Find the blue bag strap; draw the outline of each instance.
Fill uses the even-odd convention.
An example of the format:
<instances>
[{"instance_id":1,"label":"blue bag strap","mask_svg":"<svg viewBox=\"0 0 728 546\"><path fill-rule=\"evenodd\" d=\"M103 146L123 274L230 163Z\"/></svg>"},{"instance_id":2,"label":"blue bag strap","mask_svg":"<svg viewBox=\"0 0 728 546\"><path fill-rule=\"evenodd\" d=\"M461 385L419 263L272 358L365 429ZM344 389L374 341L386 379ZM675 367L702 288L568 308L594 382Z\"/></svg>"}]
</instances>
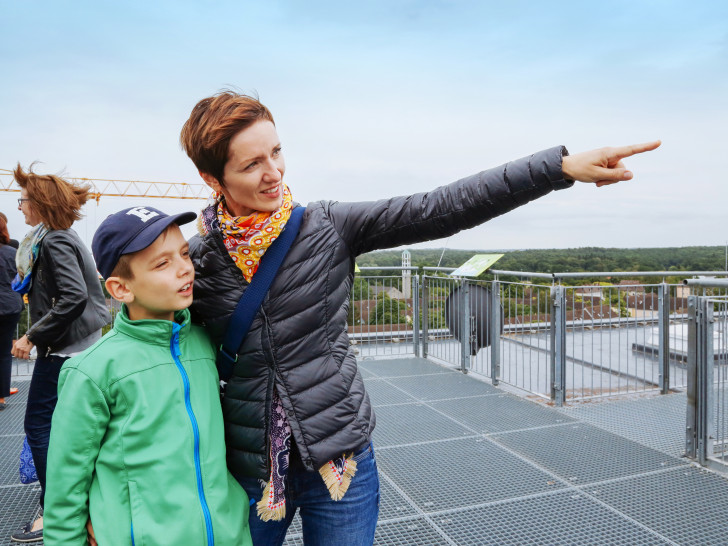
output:
<instances>
[{"instance_id":1,"label":"blue bag strap","mask_svg":"<svg viewBox=\"0 0 728 546\"><path fill-rule=\"evenodd\" d=\"M294 240L298 233L305 207L296 207L292 211L288 221L280 235L269 247L262 258L258 268L230 318L223 342L219 349L217 357L217 365L220 379L226 381L231 377L234 365L238 357L238 351L249 329L276 274Z\"/></svg>"}]
</instances>

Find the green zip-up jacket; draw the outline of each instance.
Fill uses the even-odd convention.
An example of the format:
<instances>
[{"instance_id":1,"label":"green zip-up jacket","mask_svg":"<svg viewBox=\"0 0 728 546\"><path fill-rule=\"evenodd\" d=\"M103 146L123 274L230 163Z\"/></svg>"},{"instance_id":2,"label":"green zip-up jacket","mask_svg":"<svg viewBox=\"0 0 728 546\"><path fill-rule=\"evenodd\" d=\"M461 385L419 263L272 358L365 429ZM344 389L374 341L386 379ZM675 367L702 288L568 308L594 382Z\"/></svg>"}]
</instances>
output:
<instances>
[{"instance_id":1,"label":"green zip-up jacket","mask_svg":"<svg viewBox=\"0 0 728 546\"><path fill-rule=\"evenodd\" d=\"M187 309L176 313L174 322L159 320L130 321L125 306L117 316L113 329L89 349L67 361L60 372L58 403L53 416L49 449L44 518L44 543L48 546L86 545L86 522L90 516L99 546L201 545L232 546L252 544L248 526L248 496L227 470L218 376L215 366L215 349L206 334L196 326L191 326Z\"/></svg>"}]
</instances>

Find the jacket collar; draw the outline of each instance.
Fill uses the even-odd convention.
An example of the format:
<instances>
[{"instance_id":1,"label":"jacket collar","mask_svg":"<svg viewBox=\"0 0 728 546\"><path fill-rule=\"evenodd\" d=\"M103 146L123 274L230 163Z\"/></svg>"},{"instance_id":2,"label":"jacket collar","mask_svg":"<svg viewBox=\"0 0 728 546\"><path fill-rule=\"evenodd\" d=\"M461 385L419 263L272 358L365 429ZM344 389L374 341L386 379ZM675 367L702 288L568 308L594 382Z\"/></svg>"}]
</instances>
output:
<instances>
[{"instance_id":1,"label":"jacket collar","mask_svg":"<svg viewBox=\"0 0 728 546\"><path fill-rule=\"evenodd\" d=\"M129 317L126 305L122 305L120 312L116 315L114 323L114 330L145 343L168 347L174 334L175 326L179 327L179 339L181 343L188 334L190 330L190 313L188 309L185 309L175 312L175 321L157 320L148 319L132 321Z\"/></svg>"}]
</instances>

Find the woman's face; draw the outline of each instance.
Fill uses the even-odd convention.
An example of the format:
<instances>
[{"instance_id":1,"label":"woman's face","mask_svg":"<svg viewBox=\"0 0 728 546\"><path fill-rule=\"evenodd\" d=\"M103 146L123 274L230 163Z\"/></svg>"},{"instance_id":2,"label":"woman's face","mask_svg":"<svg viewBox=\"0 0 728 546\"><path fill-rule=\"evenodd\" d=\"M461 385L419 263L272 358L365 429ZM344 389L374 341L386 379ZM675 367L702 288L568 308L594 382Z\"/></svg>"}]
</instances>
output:
<instances>
[{"instance_id":1,"label":"woman's face","mask_svg":"<svg viewBox=\"0 0 728 546\"><path fill-rule=\"evenodd\" d=\"M206 183L224 195L229 212L236 216L246 216L256 212L271 212L281 207L283 200L282 178L285 171L285 165L278 136L274 124L266 120L261 120L235 135L230 141L228 159L224 169L224 187L211 175L201 173Z\"/></svg>"},{"instance_id":2,"label":"woman's face","mask_svg":"<svg viewBox=\"0 0 728 546\"><path fill-rule=\"evenodd\" d=\"M21 201L18 208L22 213L24 215L26 224L34 226L42 222L42 220L33 209L28 198L28 194L27 189L21 188Z\"/></svg>"}]
</instances>

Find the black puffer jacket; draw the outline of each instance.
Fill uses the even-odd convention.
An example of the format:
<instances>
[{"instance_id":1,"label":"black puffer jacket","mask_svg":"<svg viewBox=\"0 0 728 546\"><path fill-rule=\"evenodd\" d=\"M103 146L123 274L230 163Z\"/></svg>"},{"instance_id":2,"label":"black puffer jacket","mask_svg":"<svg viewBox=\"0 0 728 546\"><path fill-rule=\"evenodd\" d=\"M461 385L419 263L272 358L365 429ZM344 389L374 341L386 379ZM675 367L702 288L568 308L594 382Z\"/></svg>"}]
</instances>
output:
<instances>
[{"instance_id":1,"label":"black puffer jacket","mask_svg":"<svg viewBox=\"0 0 728 546\"><path fill-rule=\"evenodd\" d=\"M316 470L327 461L366 443L375 425L375 417L348 340L346 323L356 255L370 251L441 238L477 225L552 191L570 186L561 172L562 147L556 147L478 174L430 192L380 201L352 203L318 202L308 205L299 233L243 343L223 401L229 466L234 475L268 478L268 426L273 388L277 389L286 410L298 450L307 469ZM227 253L220 231L191 239L191 253L196 272L192 318L206 325L217 345L221 342L229 317L248 284Z\"/></svg>"},{"instance_id":2,"label":"black puffer jacket","mask_svg":"<svg viewBox=\"0 0 728 546\"><path fill-rule=\"evenodd\" d=\"M29 306L32 323L26 334L29 340L38 347L38 354L47 354L68 346L87 337L111 321L93 257L73 229L49 231L42 241L38 257L33 265L31 289L29 293Z\"/></svg>"}]
</instances>

